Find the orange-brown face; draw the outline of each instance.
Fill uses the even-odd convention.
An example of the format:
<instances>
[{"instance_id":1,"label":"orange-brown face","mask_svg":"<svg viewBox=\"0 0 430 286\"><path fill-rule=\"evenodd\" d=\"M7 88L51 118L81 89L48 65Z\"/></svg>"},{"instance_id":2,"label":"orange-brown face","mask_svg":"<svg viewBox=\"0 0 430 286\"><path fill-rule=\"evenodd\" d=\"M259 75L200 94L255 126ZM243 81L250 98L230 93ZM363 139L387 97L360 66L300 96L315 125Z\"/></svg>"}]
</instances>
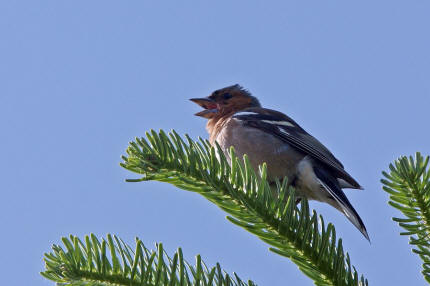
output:
<instances>
[{"instance_id":1,"label":"orange-brown face","mask_svg":"<svg viewBox=\"0 0 430 286\"><path fill-rule=\"evenodd\" d=\"M260 105L258 101L255 97L251 96L249 92L245 90L239 85L235 85L227 87L215 91L209 96L205 98L197 98L189 99L204 108L204 110L195 114L195 115L210 119L216 116L221 116L229 114L250 107L259 107Z\"/></svg>"}]
</instances>

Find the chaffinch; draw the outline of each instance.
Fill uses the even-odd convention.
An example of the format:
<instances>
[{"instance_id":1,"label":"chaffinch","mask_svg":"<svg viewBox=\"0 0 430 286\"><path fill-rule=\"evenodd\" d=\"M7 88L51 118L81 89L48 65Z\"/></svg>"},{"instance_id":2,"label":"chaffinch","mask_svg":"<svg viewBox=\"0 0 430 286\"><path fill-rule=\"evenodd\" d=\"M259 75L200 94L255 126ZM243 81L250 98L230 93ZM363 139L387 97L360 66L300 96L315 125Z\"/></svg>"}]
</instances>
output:
<instances>
[{"instance_id":1,"label":"chaffinch","mask_svg":"<svg viewBox=\"0 0 430 286\"><path fill-rule=\"evenodd\" d=\"M209 142L213 145L216 141L226 155L231 145L240 159L244 154L248 155L250 162L254 169L266 161L267 167L267 177L270 182L287 177L291 185L295 187L298 198L305 197L309 200L315 200L327 203L342 212L360 231L369 240L365 225L343 192L342 188L362 189L358 182L347 173L342 164L326 147L297 124L294 120L282 113L271 109L262 108L258 100L238 84L214 91L209 97L189 99L205 109L195 115L209 119L206 127L210 137Z\"/></svg>"}]
</instances>

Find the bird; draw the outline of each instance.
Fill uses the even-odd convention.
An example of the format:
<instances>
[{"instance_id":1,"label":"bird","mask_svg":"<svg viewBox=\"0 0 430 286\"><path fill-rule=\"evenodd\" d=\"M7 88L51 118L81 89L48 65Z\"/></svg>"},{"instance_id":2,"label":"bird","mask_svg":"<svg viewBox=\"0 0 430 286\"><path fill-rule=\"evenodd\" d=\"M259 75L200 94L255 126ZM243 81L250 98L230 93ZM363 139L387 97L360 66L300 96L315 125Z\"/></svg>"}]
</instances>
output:
<instances>
[{"instance_id":1,"label":"bird","mask_svg":"<svg viewBox=\"0 0 430 286\"><path fill-rule=\"evenodd\" d=\"M278 111L262 107L258 99L252 95L249 91L238 84L216 90L206 97L189 99L204 109L194 115L208 119L206 126L209 136L209 142L213 147L217 143L227 158L231 146L233 146L236 154L240 159L246 153L251 165L256 171L265 161L267 168L267 180L273 183L280 179L287 177L289 184L296 189L296 195L299 199L305 197L309 200L314 200L327 203L343 213L348 219L365 237L370 242L369 235L361 218L344 193L342 188L363 189L359 183L347 172L341 162L319 141L307 132L290 117Z\"/></svg>"}]
</instances>

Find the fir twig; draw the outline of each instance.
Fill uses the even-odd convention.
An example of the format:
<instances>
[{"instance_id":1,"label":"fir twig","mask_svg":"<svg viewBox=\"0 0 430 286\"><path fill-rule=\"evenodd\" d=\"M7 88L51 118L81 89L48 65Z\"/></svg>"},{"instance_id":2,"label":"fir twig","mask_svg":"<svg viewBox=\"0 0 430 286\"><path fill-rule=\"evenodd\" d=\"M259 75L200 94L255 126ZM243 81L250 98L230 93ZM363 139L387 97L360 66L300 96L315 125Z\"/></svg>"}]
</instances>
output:
<instances>
[{"instance_id":1,"label":"fir twig","mask_svg":"<svg viewBox=\"0 0 430 286\"><path fill-rule=\"evenodd\" d=\"M199 193L225 211L230 214L229 221L244 228L260 238L271 246L270 250L278 254L289 258L298 266L301 271L314 280L316 285L368 285L367 279L359 275L350 262L349 255L344 253L341 239L337 240L334 226L329 223L326 227L323 218L314 211L310 212L307 200L302 200L300 209L296 207L293 189L287 185L286 180L277 184L277 196L274 197L270 186L266 179L266 165L262 166L258 175L256 175L246 156L242 159L238 159L231 150L229 163L220 148L212 148L206 140L195 142L185 135L186 141L173 131L167 135L162 131L158 132L152 131L145 138L136 138L136 142L131 142L121 166L129 170L142 175L139 179L127 180L133 182L155 180L172 184L182 189Z\"/></svg>"},{"instance_id":2,"label":"fir twig","mask_svg":"<svg viewBox=\"0 0 430 286\"><path fill-rule=\"evenodd\" d=\"M384 184L383 188L390 196L389 204L403 213L406 216L402 218L394 218L392 219L407 231L399 233L409 236L413 252L419 255L423 262L423 268L422 273L426 281L430 283L430 170L428 169L429 157L424 158L421 154L417 152L414 159L412 156L408 157L401 157L389 166L390 172L383 172L384 178L380 181Z\"/></svg>"},{"instance_id":3,"label":"fir twig","mask_svg":"<svg viewBox=\"0 0 430 286\"><path fill-rule=\"evenodd\" d=\"M66 237L62 239L64 247L53 245L51 253L45 253L45 259L46 270L41 273L44 277L55 282L59 285L82 286L107 286L111 285L136 286L156 286L160 285L173 286L190 286L194 285L211 286L255 286L252 281L244 282L235 274L231 276L222 271L219 264L211 268L207 268L199 255L195 258L197 263L193 266L185 261L180 247L171 258L166 254L161 243L156 245L156 250L152 251L146 248L140 239L136 238L136 246L134 251L118 237L108 234L106 239L98 240L92 233L90 236L86 236L84 242L75 236Z\"/></svg>"}]
</instances>

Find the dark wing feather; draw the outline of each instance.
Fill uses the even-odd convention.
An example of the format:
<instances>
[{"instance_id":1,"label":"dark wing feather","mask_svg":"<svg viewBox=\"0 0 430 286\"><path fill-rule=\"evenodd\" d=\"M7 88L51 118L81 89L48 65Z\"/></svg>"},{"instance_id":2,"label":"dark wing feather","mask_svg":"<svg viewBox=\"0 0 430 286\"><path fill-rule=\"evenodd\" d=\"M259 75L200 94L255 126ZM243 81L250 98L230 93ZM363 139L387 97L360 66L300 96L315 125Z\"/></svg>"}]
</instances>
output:
<instances>
[{"instance_id":1,"label":"dark wing feather","mask_svg":"<svg viewBox=\"0 0 430 286\"><path fill-rule=\"evenodd\" d=\"M261 108L249 108L236 113L233 117L244 122L245 125L259 129L275 136L305 153L308 154L331 169L337 177L343 179L357 189L362 187L344 170L344 167L339 160L335 158L333 154L321 143L302 128L293 120L284 114L273 110Z\"/></svg>"},{"instance_id":2,"label":"dark wing feather","mask_svg":"<svg viewBox=\"0 0 430 286\"><path fill-rule=\"evenodd\" d=\"M337 181L332 177L323 169L318 167L319 166L314 166L313 170L321 185L328 193L332 196L339 206L341 210L345 215L360 231L366 238L370 243L370 239L365 226L362 220L341 189Z\"/></svg>"}]
</instances>

